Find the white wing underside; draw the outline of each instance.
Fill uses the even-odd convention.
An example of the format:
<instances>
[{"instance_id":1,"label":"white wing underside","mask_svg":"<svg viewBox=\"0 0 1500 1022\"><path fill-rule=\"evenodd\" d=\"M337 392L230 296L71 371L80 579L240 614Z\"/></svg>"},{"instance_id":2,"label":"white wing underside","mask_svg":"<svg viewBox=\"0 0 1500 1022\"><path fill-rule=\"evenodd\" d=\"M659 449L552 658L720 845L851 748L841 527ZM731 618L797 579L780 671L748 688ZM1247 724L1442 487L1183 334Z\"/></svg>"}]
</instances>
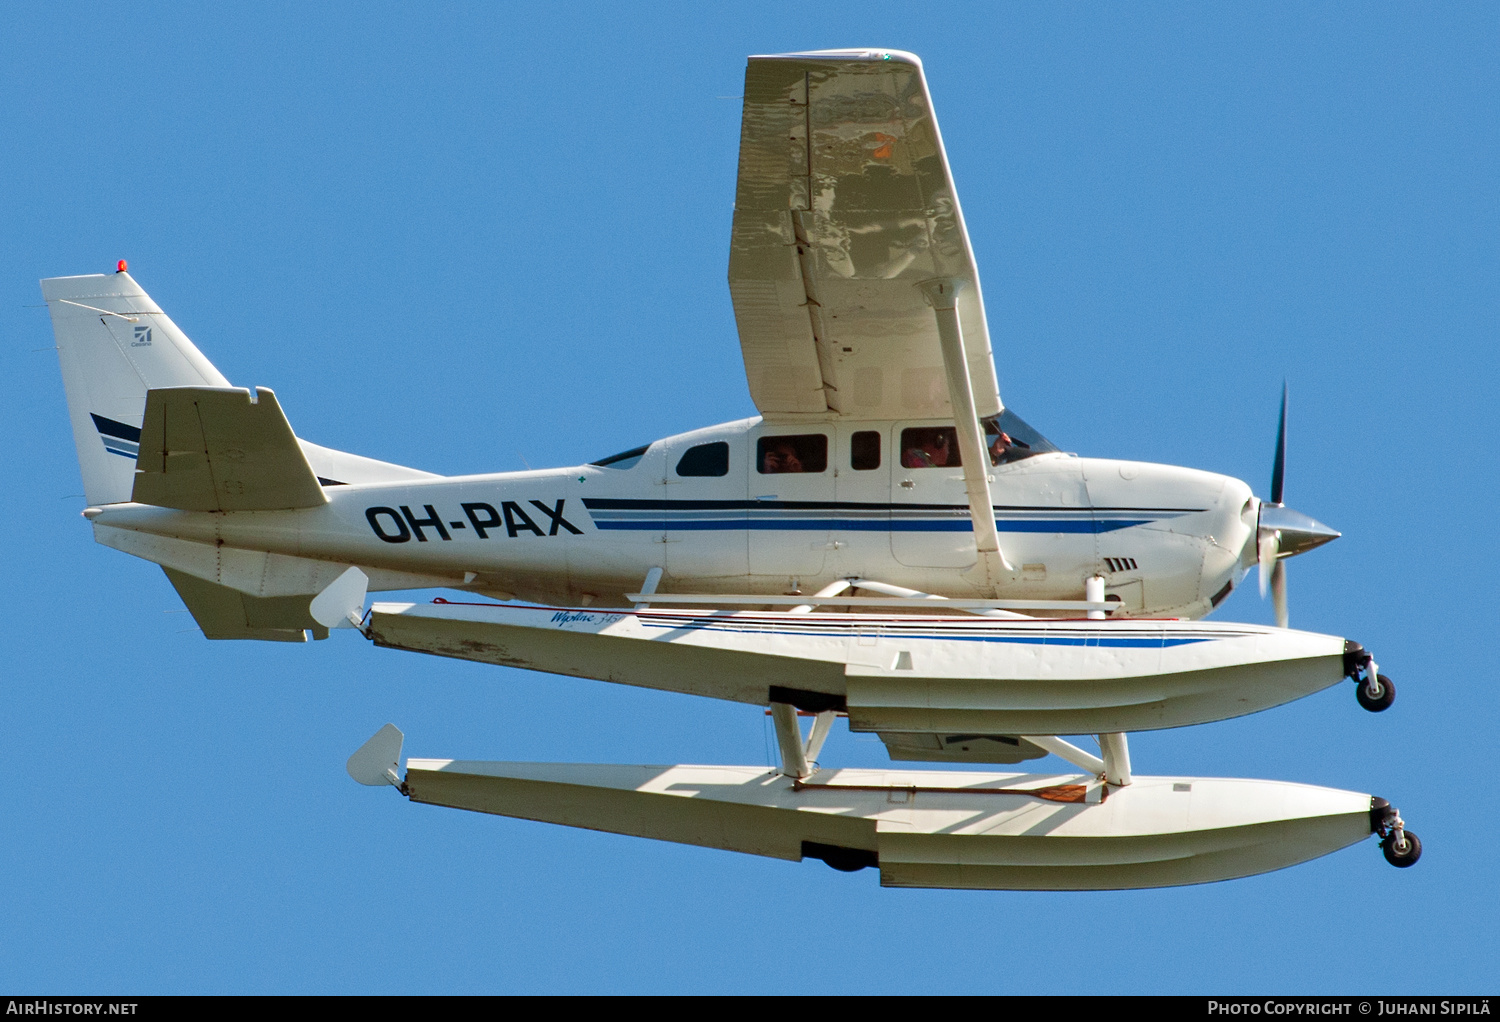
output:
<instances>
[{"instance_id":1,"label":"white wing underside","mask_svg":"<svg viewBox=\"0 0 1500 1022\"><path fill-rule=\"evenodd\" d=\"M963 280L958 307L978 415L989 416L1002 410L974 260L920 62L914 55L894 51L830 51L749 58L746 74L738 180L728 276L752 398L765 417L818 413L872 419L951 418L952 412L934 315L917 285L937 277Z\"/></svg>"}]
</instances>

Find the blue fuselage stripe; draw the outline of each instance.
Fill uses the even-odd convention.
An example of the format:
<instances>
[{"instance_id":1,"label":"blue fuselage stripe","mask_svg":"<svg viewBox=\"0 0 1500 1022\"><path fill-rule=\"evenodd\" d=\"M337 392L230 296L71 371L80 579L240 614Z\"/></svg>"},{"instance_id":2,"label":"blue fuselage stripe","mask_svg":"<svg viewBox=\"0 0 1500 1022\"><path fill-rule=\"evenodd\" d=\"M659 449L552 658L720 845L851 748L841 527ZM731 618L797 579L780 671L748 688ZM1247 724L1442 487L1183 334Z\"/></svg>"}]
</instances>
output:
<instances>
[{"instance_id":1,"label":"blue fuselage stripe","mask_svg":"<svg viewBox=\"0 0 1500 1022\"><path fill-rule=\"evenodd\" d=\"M777 531L967 533L973 528L967 507L954 505L760 500L690 500L587 498L583 501L598 529L605 531ZM997 531L1010 533L1101 534L1170 519L1201 510L1192 508L1056 508L1002 506L995 508Z\"/></svg>"},{"instance_id":2,"label":"blue fuselage stripe","mask_svg":"<svg viewBox=\"0 0 1500 1022\"><path fill-rule=\"evenodd\" d=\"M828 519L824 520L786 519L759 520L737 519L715 521L693 520L642 520L612 521L595 518L595 525L600 530L641 531L866 531L889 532L972 532L973 526L969 520L941 519L924 521L865 519ZM1035 533L1104 533L1147 523L1152 519L1095 521L1091 520L1046 520L1012 521L997 518L996 525L999 532Z\"/></svg>"}]
</instances>

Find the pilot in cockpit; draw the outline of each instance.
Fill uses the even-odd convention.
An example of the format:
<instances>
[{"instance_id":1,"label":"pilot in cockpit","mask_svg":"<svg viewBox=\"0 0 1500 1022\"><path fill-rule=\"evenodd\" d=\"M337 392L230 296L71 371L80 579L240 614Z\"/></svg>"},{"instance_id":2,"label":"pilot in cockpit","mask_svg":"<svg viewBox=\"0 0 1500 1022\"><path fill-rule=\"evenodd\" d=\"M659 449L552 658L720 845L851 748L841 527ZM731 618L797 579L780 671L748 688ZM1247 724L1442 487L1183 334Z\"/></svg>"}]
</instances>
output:
<instances>
[{"instance_id":1,"label":"pilot in cockpit","mask_svg":"<svg viewBox=\"0 0 1500 1022\"><path fill-rule=\"evenodd\" d=\"M997 466L1022 459L1036 453L1027 442L1016 439L999 426L999 417L990 417L980 421L985 434L991 464Z\"/></svg>"},{"instance_id":2,"label":"pilot in cockpit","mask_svg":"<svg viewBox=\"0 0 1500 1022\"><path fill-rule=\"evenodd\" d=\"M998 431L993 434L986 432L991 463L996 466L1027 457L1036 452L1025 442L1016 439L995 427Z\"/></svg>"},{"instance_id":3,"label":"pilot in cockpit","mask_svg":"<svg viewBox=\"0 0 1500 1022\"><path fill-rule=\"evenodd\" d=\"M992 465L1000 465L1005 459L1006 455L1014 449L1016 443L1004 430L992 435L987 433L990 457Z\"/></svg>"},{"instance_id":4,"label":"pilot in cockpit","mask_svg":"<svg viewBox=\"0 0 1500 1022\"><path fill-rule=\"evenodd\" d=\"M944 467L959 467L961 463L955 427L917 427L902 431L902 465L908 468ZM1034 452L1029 445L1000 429L995 419L982 420L991 465L1000 465L1027 457Z\"/></svg>"}]
</instances>

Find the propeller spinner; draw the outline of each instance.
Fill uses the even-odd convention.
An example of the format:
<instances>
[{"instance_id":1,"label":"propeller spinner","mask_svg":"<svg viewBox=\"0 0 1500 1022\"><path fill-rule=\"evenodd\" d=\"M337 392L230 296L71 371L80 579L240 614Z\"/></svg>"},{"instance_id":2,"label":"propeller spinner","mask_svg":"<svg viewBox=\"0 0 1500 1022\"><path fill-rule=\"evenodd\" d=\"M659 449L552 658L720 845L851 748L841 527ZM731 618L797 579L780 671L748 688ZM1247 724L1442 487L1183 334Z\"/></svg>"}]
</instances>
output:
<instances>
[{"instance_id":1,"label":"propeller spinner","mask_svg":"<svg viewBox=\"0 0 1500 1022\"><path fill-rule=\"evenodd\" d=\"M1290 627L1287 599L1285 558L1307 551L1339 537L1341 533L1301 513L1286 507L1283 502L1287 408L1287 387L1284 382L1272 480L1270 500L1260 504L1257 535L1260 588L1262 597L1271 592L1278 627Z\"/></svg>"}]
</instances>

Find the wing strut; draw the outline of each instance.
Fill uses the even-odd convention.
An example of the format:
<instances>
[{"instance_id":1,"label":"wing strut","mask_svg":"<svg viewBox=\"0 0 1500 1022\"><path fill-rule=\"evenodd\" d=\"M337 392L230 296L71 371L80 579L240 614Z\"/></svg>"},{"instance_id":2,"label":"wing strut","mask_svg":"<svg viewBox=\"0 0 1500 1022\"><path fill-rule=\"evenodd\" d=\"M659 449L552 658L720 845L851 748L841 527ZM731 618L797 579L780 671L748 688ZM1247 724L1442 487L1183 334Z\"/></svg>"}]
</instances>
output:
<instances>
[{"instance_id":1,"label":"wing strut","mask_svg":"<svg viewBox=\"0 0 1500 1022\"><path fill-rule=\"evenodd\" d=\"M816 713L810 734L804 738L801 731L797 708L790 704L772 701L770 707L782 760L781 774L800 781L815 773L816 761L837 715L836 711L829 709Z\"/></svg>"},{"instance_id":2,"label":"wing strut","mask_svg":"<svg viewBox=\"0 0 1500 1022\"><path fill-rule=\"evenodd\" d=\"M782 759L781 774L797 779L805 778L812 773L807 745L802 737L796 707L786 703L771 702L770 706Z\"/></svg>"},{"instance_id":3,"label":"wing strut","mask_svg":"<svg viewBox=\"0 0 1500 1022\"><path fill-rule=\"evenodd\" d=\"M934 311L946 373L979 559L994 583L999 572L1015 572L1001 550L989 486L990 461L979 421L956 303L957 294L966 282L957 278L936 278L918 285Z\"/></svg>"}]
</instances>

